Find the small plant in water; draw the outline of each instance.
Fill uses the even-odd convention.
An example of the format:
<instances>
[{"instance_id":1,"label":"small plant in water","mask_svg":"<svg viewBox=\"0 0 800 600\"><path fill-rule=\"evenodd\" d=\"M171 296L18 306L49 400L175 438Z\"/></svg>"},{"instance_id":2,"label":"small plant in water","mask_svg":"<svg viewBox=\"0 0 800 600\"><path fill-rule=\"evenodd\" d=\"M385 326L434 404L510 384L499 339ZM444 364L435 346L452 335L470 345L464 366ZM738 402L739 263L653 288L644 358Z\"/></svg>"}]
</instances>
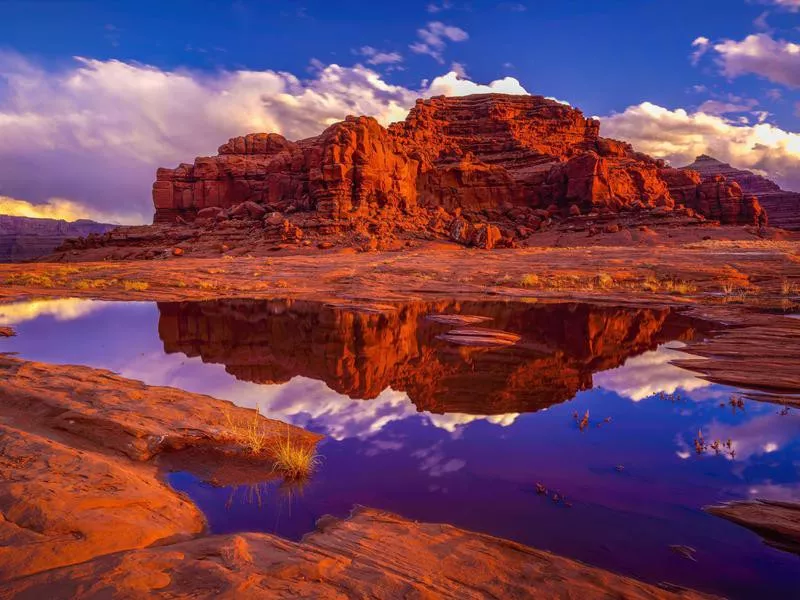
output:
<instances>
[{"instance_id":1,"label":"small plant in water","mask_svg":"<svg viewBox=\"0 0 800 600\"><path fill-rule=\"evenodd\" d=\"M286 435L276 437L270 445L269 450L274 462L273 469L284 475L286 479L295 480L304 479L312 474L320 464L320 458L317 454L315 445L296 441L292 439L288 425Z\"/></svg>"}]
</instances>

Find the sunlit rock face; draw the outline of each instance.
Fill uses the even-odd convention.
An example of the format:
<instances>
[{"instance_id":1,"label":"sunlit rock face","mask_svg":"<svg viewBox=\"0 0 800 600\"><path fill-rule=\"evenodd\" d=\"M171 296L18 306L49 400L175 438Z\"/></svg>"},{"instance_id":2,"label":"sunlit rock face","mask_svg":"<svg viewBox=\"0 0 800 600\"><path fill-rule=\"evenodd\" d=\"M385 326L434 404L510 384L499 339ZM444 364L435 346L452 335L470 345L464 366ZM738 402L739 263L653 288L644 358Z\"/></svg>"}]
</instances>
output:
<instances>
[{"instance_id":1,"label":"sunlit rock face","mask_svg":"<svg viewBox=\"0 0 800 600\"><path fill-rule=\"evenodd\" d=\"M572 398L579 391L592 388L592 374L622 365L627 358L656 348L661 342L694 337L698 325L667 309L626 309L570 303L536 305L466 302L417 302L369 307L341 307L306 301L230 301L195 303L159 303L159 333L167 353L178 352L226 365L226 370L241 380L263 383L283 383L298 375L324 382L332 390L356 399L374 399L387 389L405 393L421 412L495 415L536 411ZM512 332L520 336L516 344L493 347L454 344L441 337L460 326L439 322L430 316L444 313L483 316L482 331Z\"/></svg>"},{"instance_id":2,"label":"sunlit rock face","mask_svg":"<svg viewBox=\"0 0 800 600\"><path fill-rule=\"evenodd\" d=\"M275 133L256 133L228 140L214 157L202 157L173 169L159 169L153 189L156 222L194 219L202 209L230 209L250 201L262 208L251 212L307 212L319 219L350 220L375 216L377 211L393 211L411 221L408 225L425 231L430 217L422 209L469 212L517 209L592 212L655 208L672 209L676 203L661 172L665 163L633 150L630 144L600 137L598 120L586 118L580 110L540 96L482 94L455 98L439 97L418 101L405 120L385 128L371 117L350 117L329 127L317 137L292 142ZM732 192L720 196L725 208L714 213L726 223L759 223L757 210L744 210L739 189L731 187ZM530 221L534 215L519 213L512 216L521 223ZM701 214L705 204L695 203Z\"/></svg>"}]
</instances>

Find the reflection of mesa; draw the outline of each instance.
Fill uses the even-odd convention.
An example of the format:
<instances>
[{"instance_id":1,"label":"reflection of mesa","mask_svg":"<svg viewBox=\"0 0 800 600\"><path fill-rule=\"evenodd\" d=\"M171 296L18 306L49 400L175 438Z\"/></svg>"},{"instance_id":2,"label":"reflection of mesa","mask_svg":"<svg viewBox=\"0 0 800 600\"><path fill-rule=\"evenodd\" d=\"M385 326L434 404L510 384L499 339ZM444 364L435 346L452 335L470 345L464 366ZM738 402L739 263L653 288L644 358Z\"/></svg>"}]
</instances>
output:
<instances>
[{"instance_id":1,"label":"reflection of mesa","mask_svg":"<svg viewBox=\"0 0 800 600\"><path fill-rule=\"evenodd\" d=\"M274 301L232 300L197 303L159 303L159 333L167 353L179 352L221 365L238 379L260 383L283 383L298 375L322 381L334 391L358 399L374 399L386 388L405 392L420 411L490 415L535 411L572 398L578 391L592 388L592 373L620 366L627 358L656 348L659 344L676 339L692 339L699 325L668 309L613 308L574 303L544 304L460 302L417 302L385 306L383 312L361 311L309 301ZM426 314L457 313L488 317L482 326L522 336L514 345L494 348L455 345L438 337L454 329L452 324L428 319Z\"/></svg>"}]
</instances>

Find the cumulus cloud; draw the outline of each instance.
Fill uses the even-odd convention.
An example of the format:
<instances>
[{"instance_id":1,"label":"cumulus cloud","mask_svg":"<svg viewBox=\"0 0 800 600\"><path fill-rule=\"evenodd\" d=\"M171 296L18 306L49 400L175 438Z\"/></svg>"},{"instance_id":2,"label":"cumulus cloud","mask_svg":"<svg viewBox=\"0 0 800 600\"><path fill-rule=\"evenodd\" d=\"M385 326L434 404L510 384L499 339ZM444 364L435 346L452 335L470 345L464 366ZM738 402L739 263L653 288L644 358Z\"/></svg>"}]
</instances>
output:
<instances>
[{"instance_id":1,"label":"cumulus cloud","mask_svg":"<svg viewBox=\"0 0 800 600\"><path fill-rule=\"evenodd\" d=\"M122 224L132 224L138 222L138 217L134 214L109 213L92 208L71 200L62 198L50 198L43 203L37 204L0 195L0 215L56 219L68 221L75 221L81 219L89 219L105 223Z\"/></svg>"},{"instance_id":2,"label":"cumulus cloud","mask_svg":"<svg viewBox=\"0 0 800 600\"><path fill-rule=\"evenodd\" d=\"M487 84L479 84L459 76L454 70L445 75L437 77L431 81L426 90L426 96L436 96L440 95L455 96L461 96L474 94L491 93L514 94L526 94L527 92L517 79L509 76L494 81Z\"/></svg>"},{"instance_id":3,"label":"cumulus cloud","mask_svg":"<svg viewBox=\"0 0 800 600\"><path fill-rule=\"evenodd\" d=\"M0 54L0 195L24 199L36 205L61 197L102 214L119 215L119 222L149 222L152 215L150 191L156 167L192 161L195 156L215 154L217 147L231 137L253 132L278 132L293 140L317 135L323 128L351 114L370 114L384 124L403 119L416 98L440 94L457 95L485 92L526 93L517 80L509 77L482 86L449 73L415 89L389 84L380 74L365 66L319 65L309 80L302 80L287 72L238 70L207 74L181 70L166 71L149 65L79 58L71 68L57 72L47 71L17 55ZM434 27L427 40L459 39L467 34L449 26Z\"/></svg>"},{"instance_id":4,"label":"cumulus cloud","mask_svg":"<svg viewBox=\"0 0 800 600\"><path fill-rule=\"evenodd\" d=\"M429 55L442 65L444 61L442 54L448 42L462 42L469 38L468 33L459 27L448 25L438 21L428 22L425 27L417 30L418 40L408 46L415 53Z\"/></svg>"},{"instance_id":5,"label":"cumulus cloud","mask_svg":"<svg viewBox=\"0 0 800 600\"><path fill-rule=\"evenodd\" d=\"M766 33L751 34L740 41L726 39L712 45L723 74L731 78L752 74L792 88L800 87L800 44L780 39L775 39Z\"/></svg>"},{"instance_id":6,"label":"cumulus cloud","mask_svg":"<svg viewBox=\"0 0 800 600\"><path fill-rule=\"evenodd\" d=\"M672 165L681 166L692 162L697 155L705 153L739 168L749 169L770 176L786 189L800 190L800 133L787 131L769 123L744 124L717 114L710 114L700 111L690 112L681 108L673 110L647 102L627 107L624 112L601 118L603 135L630 141L636 149L657 157L667 159Z\"/></svg>"}]
</instances>

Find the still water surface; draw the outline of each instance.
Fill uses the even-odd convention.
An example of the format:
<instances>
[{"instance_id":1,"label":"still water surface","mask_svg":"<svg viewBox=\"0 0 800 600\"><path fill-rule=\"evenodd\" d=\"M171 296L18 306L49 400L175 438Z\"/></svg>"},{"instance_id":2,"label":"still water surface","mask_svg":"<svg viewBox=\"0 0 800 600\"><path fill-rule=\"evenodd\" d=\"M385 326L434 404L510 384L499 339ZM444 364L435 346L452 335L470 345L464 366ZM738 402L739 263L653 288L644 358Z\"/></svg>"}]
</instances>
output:
<instances>
[{"instance_id":1,"label":"still water surface","mask_svg":"<svg viewBox=\"0 0 800 600\"><path fill-rule=\"evenodd\" d=\"M670 364L688 340L710 334L712 327L665 309L638 309L578 304L427 302L362 307L300 301L219 301L199 303L132 303L62 300L0 306L0 323L14 324L19 336L0 343L0 351L18 351L26 359L106 368L153 385L170 385L223 398L326 435L319 448L324 460L318 473L300 490L272 481L257 486L213 487L187 472L171 473L169 483L190 496L206 514L212 532L264 531L299 540L322 514L346 515L355 503L390 510L412 519L446 523L519 541L654 582L666 581L736 598L798 598L800 558L766 547L754 533L701 511L704 505L745 498L797 499L800 485L800 410L781 415L777 406L745 400L744 410L728 405L742 390L712 384ZM485 316L479 326L518 334L521 340L510 347L480 348L457 345L440 337L456 327L430 317L441 314ZM732 452L696 454L693 441L700 430L706 440L731 440ZM678 544L696 548L695 563L669 549ZM537 492L537 482L566 499L558 501ZM588 411L588 426L578 426Z\"/></svg>"}]
</instances>

